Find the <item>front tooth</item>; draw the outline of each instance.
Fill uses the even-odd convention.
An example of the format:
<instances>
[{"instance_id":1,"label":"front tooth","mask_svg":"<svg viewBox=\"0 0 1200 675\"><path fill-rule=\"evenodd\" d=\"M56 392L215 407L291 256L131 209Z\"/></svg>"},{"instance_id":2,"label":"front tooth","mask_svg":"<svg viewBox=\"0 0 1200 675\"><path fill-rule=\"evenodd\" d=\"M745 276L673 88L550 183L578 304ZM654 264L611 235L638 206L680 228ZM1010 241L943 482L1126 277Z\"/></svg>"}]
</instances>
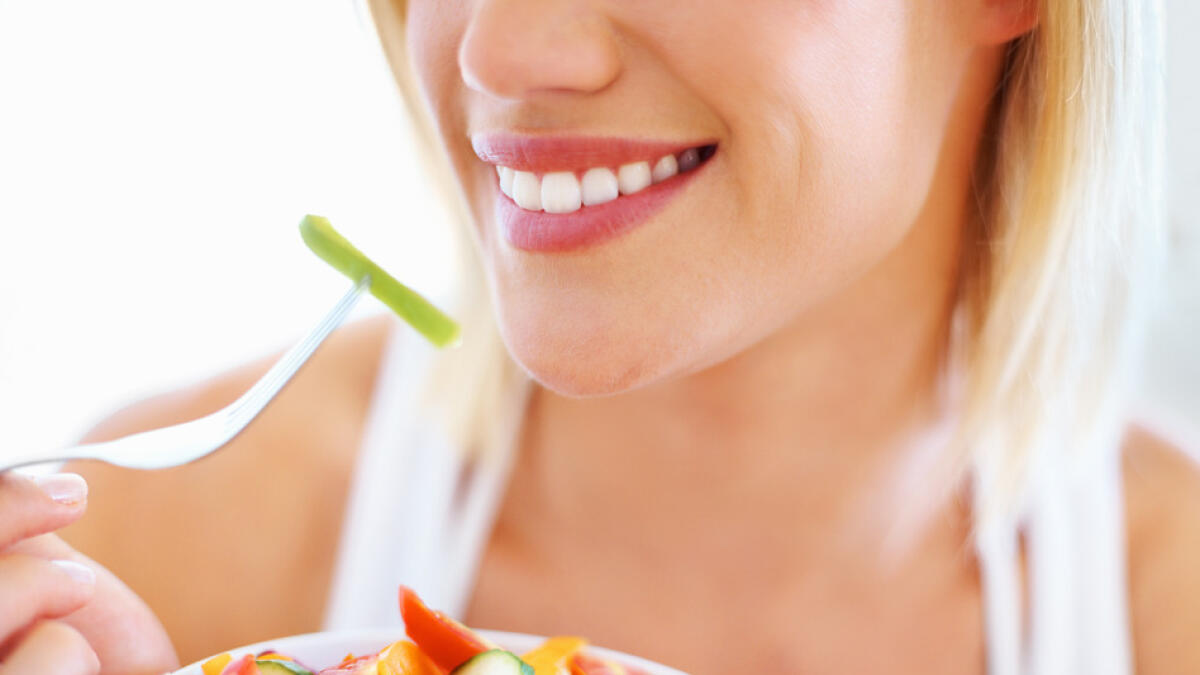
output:
<instances>
[{"instance_id":1,"label":"front tooth","mask_svg":"<svg viewBox=\"0 0 1200 675\"><path fill-rule=\"evenodd\" d=\"M696 167L699 163L699 151L695 148L691 148L681 153L678 159L678 171L682 172L690 170Z\"/></svg>"},{"instance_id":2,"label":"front tooth","mask_svg":"<svg viewBox=\"0 0 1200 675\"><path fill-rule=\"evenodd\" d=\"M573 172L552 172L544 175L541 184L540 201L544 210L549 213L568 213L578 210L581 206L581 187Z\"/></svg>"},{"instance_id":3,"label":"front tooth","mask_svg":"<svg viewBox=\"0 0 1200 675\"><path fill-rule=\"evenodd\" d=\"M659 159L654 166L652 172L652 176L653 182L658 183L677 174L678 168L676 159L673 154L668 154Z\"/></svg>"},{"instance_id":4,"label":"front tooth","mask_svg":"<svg viewBox=\"0 0 1200 675\"><path fill-rule=\"evenodd\" d=\"M620 166L617 173L620 194L626 195L638 192L652 183L651 169L648 162L643 161Z\"/></svg>"},{"instance_id":5,"label":"front tooth","mask_svg":"<svg viewBox=\"0 0 1200 675\"><path fill-rule=\"evenodd\" d=\"M592 168L585 172L582 179L582 203L587 206L602 204L617 198L619 194L619 186L617 177L612 170L605 168Z\"/></svg>"},{"instance_id":6,"label":"front tooth","mask_svg":"<svg viewBox=\"0 0 1200 675\"><path fill-rule=\"evenodd\" d=\"M508 167L499 166L497 167L499 175L499 186L502 193L511 198L513 197L512 185L513 185L514 170Z\"/></svg>"},{"instance_id":7,"label":"front tooth","mask_svg":"<svg viewBox=\"0 0 1200 675\"><path fill-rule=\"evenodd\" d=\"M534 173L523 171L514 171L512 182L513 199L521 208L534 211L541 210L541 182Z\"/></svg>"}]
</instances>

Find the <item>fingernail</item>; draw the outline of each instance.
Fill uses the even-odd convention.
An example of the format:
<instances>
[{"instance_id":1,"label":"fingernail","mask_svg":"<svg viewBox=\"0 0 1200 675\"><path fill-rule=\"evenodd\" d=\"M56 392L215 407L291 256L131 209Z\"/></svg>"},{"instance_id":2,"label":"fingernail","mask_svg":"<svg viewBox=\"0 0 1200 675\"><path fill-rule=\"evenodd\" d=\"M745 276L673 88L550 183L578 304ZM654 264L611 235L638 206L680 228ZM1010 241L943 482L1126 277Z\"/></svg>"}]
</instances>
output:
<instances>
[{"instance_id":1,"label":"fingernail","mask_svg":"<svg viewBox=\"0 0 1200 675\"><path fill-rule=\"evenodd\" d=\"M34 478L35 483L53 500L61 504L76 504L86 500L88 488L86 481L80 475L68 473L61 473L44 476L39 476Z\"/></svg>"},{"instance_id":2,"label":"fingernail","mask_svg":"<svg viewBox=\"0 0 1200 675\"><path fill-rule=\"evenodd\" d=\"M73 561L65 560L54 560L50 562L64 572L75 581L84 585L94 585L96 578L94 570L88 566Z\"/></svg>"}]
</instances>

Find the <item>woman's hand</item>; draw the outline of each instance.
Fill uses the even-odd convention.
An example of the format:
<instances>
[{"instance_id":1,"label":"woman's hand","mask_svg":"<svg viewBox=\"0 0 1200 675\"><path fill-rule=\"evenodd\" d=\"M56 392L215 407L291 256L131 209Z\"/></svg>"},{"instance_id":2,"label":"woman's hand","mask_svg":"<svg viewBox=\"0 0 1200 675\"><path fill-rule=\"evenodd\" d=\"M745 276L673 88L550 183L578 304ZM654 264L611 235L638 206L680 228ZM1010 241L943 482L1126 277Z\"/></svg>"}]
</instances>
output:
<instances>
[{"instance_id":1,"label":"woman's hand","mask_svg":"<svg viewBox=\"0 0 1200 675\"><path fill-rule=\"evenodd\" d=\"M81 476L61 474L32 479L5 472L0 475L0 675L91 675L97 673L128 675L155 675L178 668L178 660L161 624L135 594L105 570L67 545L51 533L77 520L85 512L87 487Z\"/></svg>"}]
</instances>

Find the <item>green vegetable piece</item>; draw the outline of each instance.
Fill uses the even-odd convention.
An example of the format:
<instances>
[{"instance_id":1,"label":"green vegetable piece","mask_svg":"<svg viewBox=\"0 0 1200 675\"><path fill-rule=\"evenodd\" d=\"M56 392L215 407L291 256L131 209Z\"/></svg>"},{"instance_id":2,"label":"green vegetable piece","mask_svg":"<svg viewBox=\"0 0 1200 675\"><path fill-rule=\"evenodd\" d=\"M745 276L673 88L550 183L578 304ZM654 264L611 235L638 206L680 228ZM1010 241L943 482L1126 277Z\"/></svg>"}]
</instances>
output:
<instances>
[{"instance_id":1,"label":"green vegetable piece","mask_svg":"<svg viewBox=\"0 0 1200 675\"><path fill-rule=\"evenodd\" d=\"M268 659L256 659L255 663L258 668L261 675L314 675L310 670L291 662Z\"/></svg>"},{"instance_id":2,"label":"green vegetable piece","mask_svg":"<svg viewBox=\"0 0 1200 675\"><path fill-rule=\"evenodd\" d=\"M453 670L452 675L535 675L533 668L511 652L499 649L493 649L478 654Z\"/></svg>"},{"instance_id":3,"label":"green vegetable piece","mask_svg":"<svg viewBox=\"0 0 1200 675\"><path fill-rule=\"evenodd\" d=\"M436 346L443 347L457 343L460 337L460 328L458 324L423 297L397 280L368 258L333 228L327 218L307 214L300 223L300 230L303 240L316 255L356 282L366 276L370 278L369 291Z\"/></svg>"}]
</instances>

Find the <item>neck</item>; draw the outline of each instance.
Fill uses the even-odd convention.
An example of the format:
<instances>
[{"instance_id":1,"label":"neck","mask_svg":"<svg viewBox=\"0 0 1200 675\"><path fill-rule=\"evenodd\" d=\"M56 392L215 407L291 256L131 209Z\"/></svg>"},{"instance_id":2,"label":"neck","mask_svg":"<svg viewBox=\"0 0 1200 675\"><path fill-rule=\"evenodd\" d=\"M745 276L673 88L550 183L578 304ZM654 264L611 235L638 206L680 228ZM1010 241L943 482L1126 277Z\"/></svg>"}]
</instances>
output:
<instances>
[{"instance_id":1,"label":"neck","mask_svg":"<svg viewBox=\"0 0 1200 675\"><path fill-rule=\"evenodd\" d=\"M627 534L630 521L658 531L722 522L762 523L767 530L783 518L794 525L809 517L813 536L825 536L825 527L846 529L846 521L828 516L836 512L859 522L862 538L877 541L868 512L894 508L878 495L903 494L897 481L913 474L913 463L929 459L913 442L930 428L940 412L939 385L956 290L958 237L932 227L917 227L889 258L847 291L738 355L702 371L612 397L571 399L538 387L534 390L525 429L523 467L534 477L528 506L571 523ZM961 224L955 218L945 227L953 231Z\"/></svg>"}]
</instances>

